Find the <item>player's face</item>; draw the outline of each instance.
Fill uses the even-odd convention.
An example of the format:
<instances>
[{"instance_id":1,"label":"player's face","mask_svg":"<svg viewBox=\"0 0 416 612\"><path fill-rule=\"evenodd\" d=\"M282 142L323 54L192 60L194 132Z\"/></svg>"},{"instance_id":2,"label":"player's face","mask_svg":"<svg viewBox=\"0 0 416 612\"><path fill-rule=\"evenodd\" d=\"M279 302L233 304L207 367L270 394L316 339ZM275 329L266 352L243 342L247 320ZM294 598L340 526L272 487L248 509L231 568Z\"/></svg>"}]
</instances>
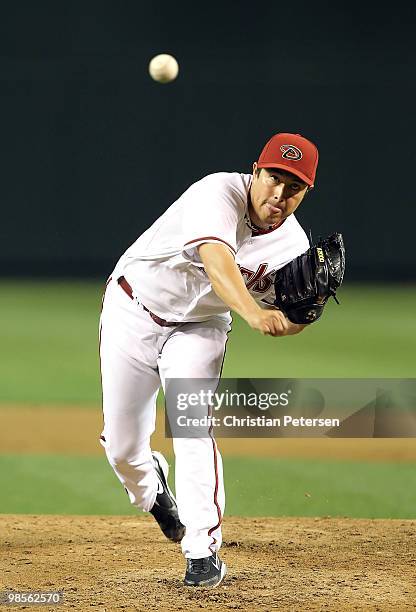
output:
<instances>
[{"instance_id":1,"label":"player's face","mask_svg":"<svg viewBox=\"0 0 416 612\"><path fill-rule=\"evenodd\" d=\"M256 172L257 168L257 164L253 163L253 179L250 191L251 204L249 207L250 217L254 224L263 228L280 223L296 210L302 201L306 193L308 186L300 179L292 174L279 169L271 169L262 168L258 175Z\"/></svg>"}]
</instances>

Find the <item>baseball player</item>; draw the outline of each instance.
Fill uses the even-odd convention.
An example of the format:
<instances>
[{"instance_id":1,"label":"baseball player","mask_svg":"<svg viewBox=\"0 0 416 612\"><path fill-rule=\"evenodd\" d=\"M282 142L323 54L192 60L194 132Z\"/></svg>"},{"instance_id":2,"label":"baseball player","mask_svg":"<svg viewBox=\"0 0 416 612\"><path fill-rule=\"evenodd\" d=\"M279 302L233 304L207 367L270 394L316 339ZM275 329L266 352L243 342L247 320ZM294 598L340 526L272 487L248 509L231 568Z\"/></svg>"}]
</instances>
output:
<instances>
[{"instance_id":1,"label":"baseball player","mask_svg":"<svg viewBox=\"0 0 416 612\"><path fill-rule=\"evenodd\" d=\"M100 345L104 422L101 440L110 463L135 507L152 513L166 537L180 543L187 562L184 583L188 586L217 586L225 576L226 567L217 554L222 543L221 527L225 503L222 460L213 435L202 438L174 438L176 501L167 484L168 464L162 455L151 450L150 439L155 427L156 398L160 387L165 389L166 379L220 378L228 332L232 321L230 311L238 313L253 330L276 337L298 334L305 326L291 323L273 304L273 274L309 248L309 240L294 214L308 190L313 188L319 153L314 144L298 134L278 133L269 140L250 174L220 172L206 176L189 187L122 255L107 283L100 322Z\"/></svg>"}]
</instances>

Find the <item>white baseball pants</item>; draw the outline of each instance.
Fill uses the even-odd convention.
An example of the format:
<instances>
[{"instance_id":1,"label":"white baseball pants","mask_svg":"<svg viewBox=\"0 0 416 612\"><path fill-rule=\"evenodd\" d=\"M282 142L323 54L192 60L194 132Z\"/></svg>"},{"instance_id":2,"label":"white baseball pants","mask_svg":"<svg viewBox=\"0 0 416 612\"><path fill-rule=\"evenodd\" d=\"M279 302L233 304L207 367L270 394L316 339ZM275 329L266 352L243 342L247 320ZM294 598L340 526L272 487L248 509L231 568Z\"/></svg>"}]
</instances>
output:
<instances>
[{"instance_id":1,"label":"white baseball pants","mask_svg":"<svg viewBox=\"0 0 416 612\"><path fill-rule=\"evenodd\" d=\"M172 328L158 325L136 300L129 297L113 277L107 285L100 322L100 350L104 423L102 441L107 457L117 476L127 491L132 504L147 512L153 507L157 492L157 479L151 455L150 438L155 428L156 400L160 386L165 387L165 380L171 378L220 378L229 324L216 319L200 323L185 323ZM222 541L221 526L225 503L222 460L215 441L211 437L203 438L173 438L173 445L175 456L175 490L180 520L186 526L186 534L182 541L182 551L186 557L199 558L208 556L219 549Z\"/></svg>"}]
</instances>

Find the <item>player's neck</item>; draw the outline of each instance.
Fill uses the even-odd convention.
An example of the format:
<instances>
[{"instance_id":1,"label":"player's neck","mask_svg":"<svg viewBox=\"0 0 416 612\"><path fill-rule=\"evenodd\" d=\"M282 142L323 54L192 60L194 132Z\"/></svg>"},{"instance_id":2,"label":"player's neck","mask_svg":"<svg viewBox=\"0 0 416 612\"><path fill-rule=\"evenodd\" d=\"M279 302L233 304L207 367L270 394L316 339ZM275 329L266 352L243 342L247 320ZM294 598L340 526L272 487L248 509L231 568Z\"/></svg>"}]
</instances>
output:
<instances>
[{"instance_id":1,"label":"player's neck","mask_svg":"<svg viewBox=\"0 0 416 612\"><path fill-rule=\"evenodd\" d=\"M266 234L271 232L280 227L284 221L284 219L280 222L273 225L269 225L264 227L260 227L255 224L251 219L249 215L247 215L247 224L253 232L253 235Z\"/></svg>"}]
</instances>

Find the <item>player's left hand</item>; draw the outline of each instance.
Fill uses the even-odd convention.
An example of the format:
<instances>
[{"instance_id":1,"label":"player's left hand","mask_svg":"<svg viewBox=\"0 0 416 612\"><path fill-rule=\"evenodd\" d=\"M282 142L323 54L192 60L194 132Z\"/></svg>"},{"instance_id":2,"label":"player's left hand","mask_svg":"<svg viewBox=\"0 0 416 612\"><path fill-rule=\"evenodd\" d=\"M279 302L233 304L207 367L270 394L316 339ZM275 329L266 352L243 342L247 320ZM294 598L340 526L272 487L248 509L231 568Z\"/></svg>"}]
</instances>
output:
<instances>
[{"instance_id":1,"label":"player's left hand","mask_svg":"<svg viewBox=\"0 0 416 612\"><path fill-rule=\"evenodd\" d=\"M336 291L340 286L343 280L345 268L345 249L342 234L335 233L325 239L320 241L303 254L295 258L276 273L274 284L275 290L275 304L293 324L309 324L319 319L330 296L336 298Z\"/></svg>"}]
</instances>

